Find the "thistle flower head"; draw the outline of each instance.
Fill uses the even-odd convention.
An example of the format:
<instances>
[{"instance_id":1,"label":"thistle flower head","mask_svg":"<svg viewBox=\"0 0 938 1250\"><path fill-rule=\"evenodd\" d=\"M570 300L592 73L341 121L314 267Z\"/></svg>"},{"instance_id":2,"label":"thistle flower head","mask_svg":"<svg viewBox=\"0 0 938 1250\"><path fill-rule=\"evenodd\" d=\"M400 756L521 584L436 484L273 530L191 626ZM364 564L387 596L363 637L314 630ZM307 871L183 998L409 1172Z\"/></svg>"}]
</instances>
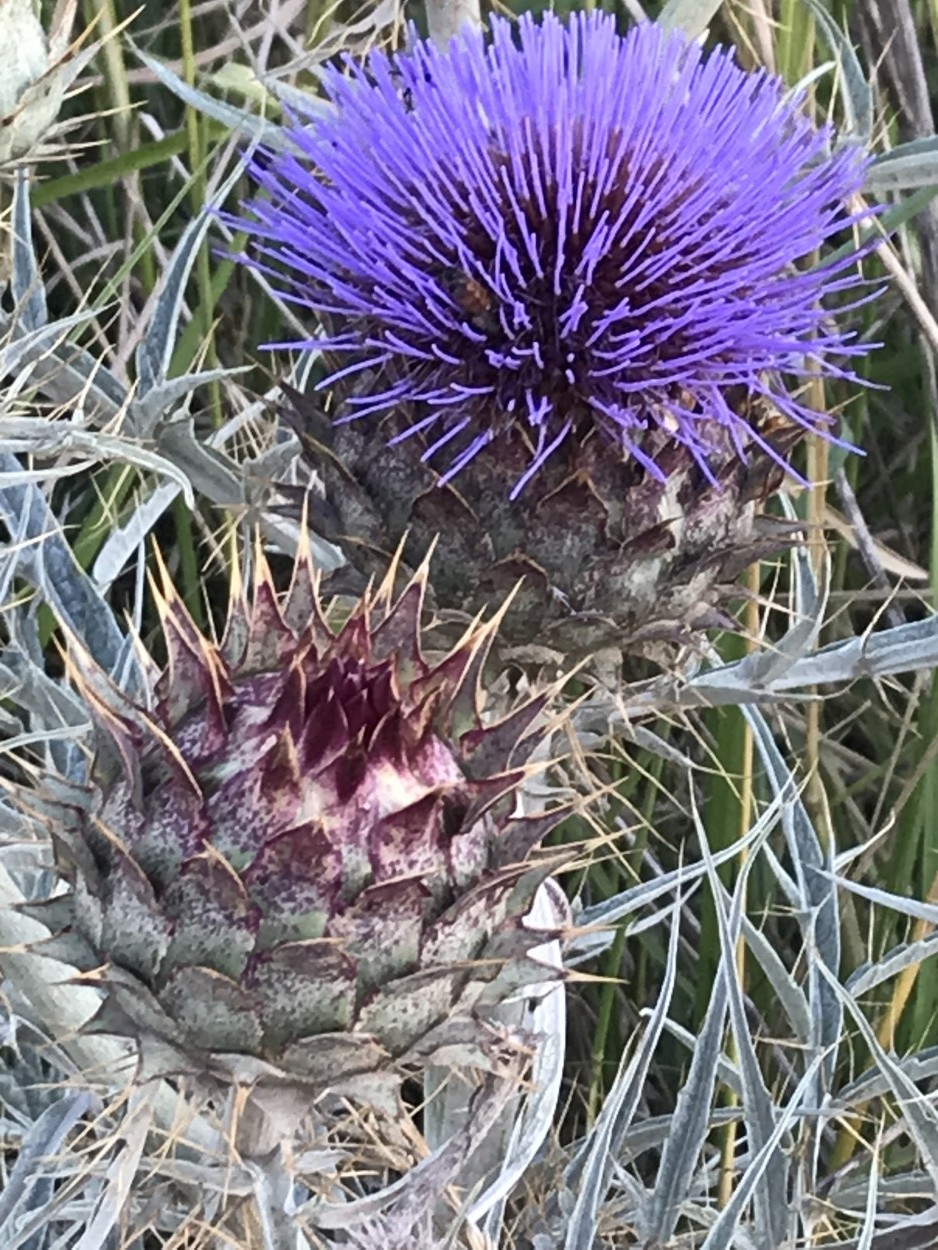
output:
<instances>
[{"instance_id":1,"label":"thistle flower head","mask_svg":"<svg viewBox=\"0 0 938 1250\"><path fill-rule=\"evenodd\" d=\"M384 434L389 441L414 440L445 483L478 457L522 459L509 493L515 497L550 458L568 459L597 430L611 455L631 459L659 482L668 476L662 441L683 446L711 482L727 445L743 458L756 446L784 463L784 455L751 416L753 403L766 399L796 426L831 434L830 418L808 409L789 391L811 370L839 374L834 358L861 351L822 308L824 295L856 284L855 255L815 265L814 250L853 222L843 203L861 187L865 159L851 147L831 152L831 132L815 128L778 78L738 68L727 50L708 55L679 35L645 23L621 37L606 14L574 14L565 25L549 13L541 21L492 19L490 39L468 32L443 49L422 42L398 58L375 52L366 63L327 70L323 81L334 109L291 127L288 149L255 162L253 174L265 195L249 204L250 262L273 273L286 297L322 316L328 337L303 344L332 353L338 364L323 385L370 370L370 385L351 388L341 420L362 419L405 407L411 416Z\"/></svg>"},{"instance_id":2,"label":"thistle flower head","mask_svg":"<svg viewBox=\"0 0 938 1250\"><path fill-rule=\"evenodd\" d=\"M518 819L511 814L545 698L530 700L495 725L480 722L478 681L495 625L475 626L447 656L432 663L422 654L420 621L425 570L392 602L391 583L361 600L337 631L324 618L309 564L301 560L291 593L282 601L262 573L251 607L234 611L223 647L204 638L171 591L162 605L168 665L153 685L149 708L121 699L93 668L75 678L95 725L95 752L87 803L52 826L58 857L73 892L55 899L47 923L67 934L69 959L87 968L110 964L99 1027L140 1038L158 1068L228 1075L276 1071L280 1078L361 1093L367 1075L387 1074L444 1046L482 1063L485 1050L484 1010L546 972L525 955L544 938L521 923L548 868L526 859L558 814Z\"/></svg>"}]
</instances>

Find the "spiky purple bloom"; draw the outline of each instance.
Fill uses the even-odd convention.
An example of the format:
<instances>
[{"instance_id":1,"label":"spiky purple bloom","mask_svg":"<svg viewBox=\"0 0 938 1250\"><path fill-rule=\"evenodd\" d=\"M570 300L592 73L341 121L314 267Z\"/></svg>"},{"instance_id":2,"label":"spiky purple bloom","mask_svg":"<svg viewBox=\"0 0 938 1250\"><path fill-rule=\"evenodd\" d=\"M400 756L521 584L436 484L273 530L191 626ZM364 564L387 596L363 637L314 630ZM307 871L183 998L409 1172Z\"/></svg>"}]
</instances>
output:
<instances>
[{"instance_id":1,"label":"spiky purple bloom","mask_svg":"<svg viewBox=\"0 0 938 1250\"><path fill-rule=\"evenodd\" d=\"M856 148L831 151L831 132L815 129L779 78L740 69L727 49L710 54L649 23L620 36L608 15L580 13L564 24L548 13L541 22L492 20L491 41L471 32L442 50L425 42L397 59L374 53L366 65L327 70L323 83L335 109L289 130L296 152L280 152L254 164L253 174L266 196L249 204L252 262L275 274L287 298L323 316L329 337L299 344L339 354L340 366L321 385L371 369L372 381L346 397L345 421L411 405L412 417L391 441L415 436L446 482L485 449L497 458L503 439L524 439L530 454L512 497L558 449L598 429L660 481L665 475L646 446L663 432L685 446L710 480L708 453L728 439L742 457L755 443L782 459L748 417L752 399L766 397L793 423L830 434L830 419L804 407L788 389L811 370L841 375L832 358L862 351L823 311L823 296L857 284L856 255L812 267L812 252L855 221L843 204L860 186L866 161Z\"/></svg>"}]
</instances>

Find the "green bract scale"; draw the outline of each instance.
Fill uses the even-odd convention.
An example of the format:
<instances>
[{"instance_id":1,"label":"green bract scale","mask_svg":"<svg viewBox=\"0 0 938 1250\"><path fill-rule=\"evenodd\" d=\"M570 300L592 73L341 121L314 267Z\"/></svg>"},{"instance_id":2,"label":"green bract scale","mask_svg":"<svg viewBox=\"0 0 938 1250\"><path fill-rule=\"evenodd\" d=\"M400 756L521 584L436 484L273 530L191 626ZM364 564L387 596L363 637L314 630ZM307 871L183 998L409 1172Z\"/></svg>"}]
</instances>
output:
<instances>
[{"instance_id":1,"label":"green bract scale","mask_svg":"<svg viewBox=\"0 0 938 1250\"><path fill-rule=\"evenodd\" d=\"M288 595L279 599L262 564L249 608L237 600L220 647L203 637L171 589L160 598L168 664L152 683L150 707L132 704L80 658L75 682L88 705L95 732L89 791L71 819L54 821L53 843L72 890L37 909L69 959L85 969L101 967L106 996L94 1027L140 1040L152 1071L291 1081L367 1095L370 1077L387 1079L444 1052L448 1060L484 1066L497 1033L486 1012L520 990L552 975L527 952L553 935L524 925L524 918L551 865L528 856L560 814L513 816L530 752L543 738L544 696L526 702L496 724L483 725L478 680L498 621L474 625L444 658L429 662L420 645L425 566L393 603L390 582L357 602L337 631L326 621L308 559L299 559Z\"/></svg>"}]
</instances>

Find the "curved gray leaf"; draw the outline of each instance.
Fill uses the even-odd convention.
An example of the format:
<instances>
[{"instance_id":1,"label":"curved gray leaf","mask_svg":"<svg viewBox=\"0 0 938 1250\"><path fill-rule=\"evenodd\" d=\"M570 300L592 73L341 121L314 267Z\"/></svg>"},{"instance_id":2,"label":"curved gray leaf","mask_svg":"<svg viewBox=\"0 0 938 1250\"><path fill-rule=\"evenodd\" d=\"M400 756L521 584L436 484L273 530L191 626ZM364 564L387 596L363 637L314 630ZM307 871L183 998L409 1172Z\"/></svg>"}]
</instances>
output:
<instances>
[{"instance_id":1,"label":"curved gray leaf","mask_svg":"<svg viewBox=\"0 0 938 1250\"><path fill-rule=\"evenodd\" d=\"M5 1247L14 1247L13 1217L23 1204L28 1204L30 1192L43 1175L43 1163L57 1154L69 1133L82 1117L95 1107L95 1098L89 1091L66 1093L40 1115L21 1144L16 1163L6 1177L5 1184L0 1195L0 1236Z\"/></svg>"},{"instance_id":2,"label":"curved gray leaf","mask_svg":"<svg viewBox=\"0 0 938 1250\"><path fill-rule=\"evenodd\" d=\"M99 310L85 310L41 326L24 334L17 335L0 347L0 375L15 373L24 365L36 362L41 356L55 348L59 342L64 342L68 331L93 319L99 315Z\"/></svg>"},{"instance_id":3,"label":"curved gray leaf","mask_svg":"<svg viewBox=\"0 0 938 1250\"><path fill-rule=\"evenodd\" d=\"M677 894L671 914L671 929L663 979L655 1006L635 1053L629 1059L623 1054L615 1081L607 1096L592 1132L564 1174L565 1188L578 1194L567 1228L565 1250L575 1250L592 1244L596 1229L599 1207L608 1189L613 1167L621 1153L623 1143L643 1092L654 1053L665 1025L676 979L680 929L681 895Z\"/></svg>"},{"instance_id":4,"label":"curved gray leaf","mask_svg":"<svg viewBox=\"0 0 938 1250\"><path fill-rule=\"evenodd\" d=\"M814 15L826 42L837 60L844 81L844 107L847 119L846 137L856 140L868 148L872 140L873 120L873 93L852 44L819 0L804 0Z\"/></svg>"},{"instance_id":5,"label":"curved gray leaf","mask_svg":"<svg viewBox=\"0 0 938 1250\"><path fill-rule=\"evenodd\" d=\"M218 100L187 83L159 60L148 55L129 41L136 55L164 86L185 103L214 119L256 141L263 141L265 145L276 148L284 146L285 141L281 127L246 110L237 108Z\"/></svg>"},{"instance_id":6,"label":"curved gray leaf","mask_svg":"<svg viewBox=\"0 0 938 1250\"><path fill-rule=\"evenodd\" d=\"M706 863L688 865L632 887L585 909L575 917L578 927L592 927L610 925L619 921L631 913L674 891L679 886L685 888L707 874ZM790 785L776 794L774 800L760 815L746 835L712 855L713 863L718 866L731 861L763 840L779 819L786 804L794 801L797 796L797 788L791 778ZM583 943L575 938L568 951L579 952ZM593 935L584 935L587 945Z\"/></svg>"},{"instance_id":7,"label":"curved gray leaf","mask_svg":"<svg viewBox=\"0 0 938 1250\"><path fill-rule=\"evenodd\" d=\"M905 142L875 158L867 173L864 189L876 194L934 186L938 187L938 136L930 135Z\"/></svg>"},{"instance_id":8,"label":"curved gray leaf","mask_svg":"<svg viewBox=\"0 0 938 1250\"><path fill-rule=\"evenodd\" d=\"M846 987L855 997L868 992L883 982L897 975L907 967L920 964L926 959L938 953L938 930L923 939L895 947L873 964L867 964L853 973L846 982Z\"/></svg>"},{"instance_id":9,"label":"curved gray leaf","mask_svg":"<svg viewBox=\"0 0 938 1250\"><path fill-rule=\"evenodd\" d=\"M690 38L695 39L704 34L712 19L721 6L723 0L667 0L658 18L660 24L670 29L680 29Z\"/></svg>"},{"instance_id":10,"label":"curved gray leaf","mask_svg":"<svg viewBox=\"0 0 938 1250\"><path fill-rule=\"evenodd\" d=\"M881 1097L889 1092L889 1083L879 1070L873 1069L867 1071L837 1092L830 1102L831 1114L841 1114L850 1112L874 1098ZM915 1054L905 1055L894 1060L912 1082L932 1082L938 1075L938 1046L934 1046Z\"/></svg>"},{"instance_id":11,"label":"curved gray leaf","mask_svg":"<svg viewBox=\"0 0 938 1250\"><path fill-rule=\"evenodd\" d=\"M938 1195L938 1113L930 1100L925 1097L894 1057L890 1056L879 1043L876 1033L854 999L839 982L834 972L822 966L819 971L857 1027L875 1063L887 1081L891 1091L900 1107L911 1137L920 1152L922 1162L930 1177L934 1197Z\"/></svg>"},{"instance_id":12,"label":"curved gray leaf","mask_svg":"<svg viewBox=\"0 0 938 1250\"><path fill-rule=\"evenodd\" d=\"M875 904L890 908L912 918L924 920L934 925L938 925L938 905L905 896L901 896L880 888L867 885L832 873L831 876L837 887L845 889Z\"/></svg>"},{"instance_id":13,"label":"curved gray leaf","mask_svg":"<svg viewBox=\"0 0 938 1250\"><path fill-rule=\"evenodd\" d=\"M147 435L164 416L168 414L170 409L200 386L225 379L247 371L249 366L218 368L186 374L156 382L134 399L131 405L131 424L136 434ZM170 357L175 344L175 326L171 330ZM138 354L137 364L138 376L141 362ZM154 315L154 323L159 312L158 305ZM178 307L175 314L178 319ZM148 380L153 383L152 377Z\"/></svg>"},{"instance_id":14,"label":"curved gray leaf","mask_svg":"<svg viewBox=\"0 0 938 1250\"><path fill-rule=\"evenodd\" d=\"M137 349L136 362L139 403L144 403L150 394L165 383L176 341L178 324L186 284L199 249L219 204L223 201L244 170L240 162L185 230L162 277L161 288L150 322ZM144 57L148 65L152 59ZM138 433L150 433L145 429Z\"/></svg>"},{"instance_id":15,"label":"curved gray leaf","mask_svg":"<svg viewBox=\"0 0 938 1250\"><path fill-rule=\"evenodd\" d=\"M105 671L113 674L126 660L125 637L106 602L98 593L90 579L79 566L40 490L33 485L8 485L0 488L0 517L12 535L7 557L17 561L17 572L37 588L76 637ZM11 455L0 452L0 473L22 472L19 462Z\"/></svg>"},{"instance_id":16,"label":"curved gray leaf","mask_svg":"<svg viewBox=\"0 0 938 1250\"><path fill-rule=\"evenodd\" d=\"M811 1029L810 1012L804 992L789 972L772 943L764 935L747 917L742 916L742 932L749 947L768 980L775 995L793 1027L799 1044L805 1047L809 1045Z\"/></svg>"},{"instance_id":17,"label":"curved gray leaf","mask_svg":"<svg viewBox=\"0 0 938 1250\"><path fill-rule=\"evenodd\" d=\"M11 250L12 274L12 289L18 324L28 331L38 330L47 323L47 312L44 288L36 260L33 246L29 191L29 171L27 167L22 167L17 170L13 204L13 234Z\"/></svg>"},{"instance_id":18,"label":"curved gray leaf","mask_svg":"<svg viewBox=\"0 0 938 1250\"><path fill-rule=\"evenodd\" d=\"M709 1232L700 1250L731 1250L736 1244L736 1232L743 1212L780 1147L782 1141L805 1102L810 1106L810 1094L816 1082L817 1070L820 1064L820 1057L816 1057L799 1083L791 1099L782 1112L771 1136L744 1172L729 1201L721 1211ZM790 1245L789 1240L777 1242L777 1246Z\"/></svg>"},{"instance_id":19,"label":"curved gray leaf","mask_svg":"<svg viewBox=\"0 0 938 1250\"><path fill-rule=\"evenodd\" d=\"M775 1108L762 1076L746 1017L746 1011L737 971L736 953L749 874L755 859L754 855L747 856L738 875L728 915L726 909L726 892L719 878L710 852L706 829L700 818L691 788L692 813L710 883L719 933L721 966L727 991L730 1019L737 1050L737 1063L743 1087L742 1109L751 1153L766 1154L766 1162L751 1186L755 1215L755 1237L762 1250L774 1250L788 1238L788 1211L787 1194L789 1170L788 1157L776 1146L770 1149L776 1130Z\"/></svg>"},{"instance_id":20,"label":"curved gray leaf","mask_svg":"<svg viewBox=\"0 0 938 1250\"><path fill-rule=\"evenodd\" d=\"M825 855L800 797L795 797L782 808L782 825L804 906L799 919L807 946L815 948L820 958L808 960L808 1001L812 1016L812 1044L808 1060L822 1056L820 1072L825 1088L829 1088L841 1035L842 1013L839 1000L818 971L819 961L836 972L840 962L840 927L835 880L829 862L833 848ZM753 733L754 742L775 794L790 795L794 781L761 711L754 707L745 707L744 713ZM813 1101L819 1105L821 1097L817 1090Z\"/></svg>"},{"instance_id":21,"label":"curved gray leaf","mask_svg":"<svg viewBox=\"0 0 938 1250\"><path fill-rule=\"evenodd\" d=\"M563 1077L566 1033L566 986L562 983L547 982L532 1006L525 1004L520 1027L537 1039L528 1080L529 1089L517 1114L496 1178L468 1210L467 1219L478 1222L485 1215L485 1233L495 1244L499 1241L506 1200L543 1145L553 1125ZM570 905L560 886L549 878L538 888L528 921L532 927L550 931L568 928L570 923ZM528 957L555 968L563 968L561 943L555 940L531 951Z\"/></svg>"},{"instance_id":22,"label":"curved gray leaf","mask_svg":"<svg viewBox=\"0 0 938 1250\"><path fill-rule=\"evenodd\" d=\"M673 1235L689 1191L699 1154L708 1135L711 1103L717 1075L727 1012L727 992L723 968L717 971L707 1012L695 1048L685 1083L678 1095L669 1133L662 1149L657 1180L647 1211L639 1213L638 1230L640 1242L668 1244Z\"/></svg>"}]
</instances>

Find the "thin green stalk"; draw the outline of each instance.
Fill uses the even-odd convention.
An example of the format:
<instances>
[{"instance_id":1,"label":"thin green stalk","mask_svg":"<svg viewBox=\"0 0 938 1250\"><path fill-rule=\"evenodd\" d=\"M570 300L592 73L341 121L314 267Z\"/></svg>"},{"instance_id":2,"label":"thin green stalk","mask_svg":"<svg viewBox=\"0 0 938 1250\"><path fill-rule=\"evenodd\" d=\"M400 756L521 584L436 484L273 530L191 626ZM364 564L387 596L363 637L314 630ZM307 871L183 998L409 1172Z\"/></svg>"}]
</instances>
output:
<instances>
[{"instance_id":1,"label":"thin green stalk","mask_svg":"<svg viewBox=\"0 0 938 1250\"><path fill-rule=\"evenodd\" d=\"M141 144L113 158L88 165L71 174L36 183L30 191L33 208L57 202L69 196L109 187L122 178L163 163L172 157L186 151L189 136L180 130L161 139ZM209 123L209 137L220 137L228 133L219 123Z\"/></svg>"},{"instance_id":2,"label":"thin green stalk","mask_svg":"<svg viewBox=\"0 0 938 1250\"><path fill-rule=\"evenodd\" d=\"M201 569L193 533L192 518L182 496L177 496L173 503L173 509L179 569L176 578L177 588L186 606L199 628L205 630L206 624L202 588Z\"/></svg>"},{"instance_id":3,"label":"thin green stalk","mask_svg":"<svg viewBox=\"0 0 938 1250\"><path fill-rule=\"evenodd\" d=\"M206 156L207 131L202 115L194 107L186 105L186 124L192 180L189 187L193 216L197 216L203 209L207 199ZM214 305L211 298L212 292L210 260L207 247L204 241L200 246L196 264L196 278L200 306L201 328L206 346L206 360L210 368L217 366L218 361L214 333ZM180 0L180 13L179 20L184 80L191 86L195 86L196 74L195 46L192 22L192 0ZM217 426L222 422L221 391L216 383L209 387L211 409Z\"/></svg>"},{"instance_id":4,"label":"thin green stalk","mask_svg":"<svg viewBox=\"0 0 938 1250\"><path fill-rule=\"evenodd\" d=\"M117 34L118 20L115 12L113 0L86 0L83 7L86 20L89 24L96 22L98 30L104 39L100 54L105 83L105 90L109 99L108 130L116 142L118 148L126 152L132 145L133 116L129 82L122 43Z\"/></svg>"},{"instance_id":5,"label":"thin green stalk","mask_svg":"<svg viewBox=\"0 0 938 1250\"><path fill-rule=\"evenodd\" d=\"M925 772L920 784L916 810L921 856L914 892L916 897L925 897L938 876L938 764L932 763ZM934 1028L935 1005L938 994L938 969L930 959L920 966L913 1001L910 1044L915 1047L924 1046ZM932 595L938 591L938 434L933 420L930 426L929 436L931 463L931 543L929 567ZM934 676L927 698L923 702L920 723L920 741L931 744L938 736L938 676Z\"/></svg>"}]
</instances>

